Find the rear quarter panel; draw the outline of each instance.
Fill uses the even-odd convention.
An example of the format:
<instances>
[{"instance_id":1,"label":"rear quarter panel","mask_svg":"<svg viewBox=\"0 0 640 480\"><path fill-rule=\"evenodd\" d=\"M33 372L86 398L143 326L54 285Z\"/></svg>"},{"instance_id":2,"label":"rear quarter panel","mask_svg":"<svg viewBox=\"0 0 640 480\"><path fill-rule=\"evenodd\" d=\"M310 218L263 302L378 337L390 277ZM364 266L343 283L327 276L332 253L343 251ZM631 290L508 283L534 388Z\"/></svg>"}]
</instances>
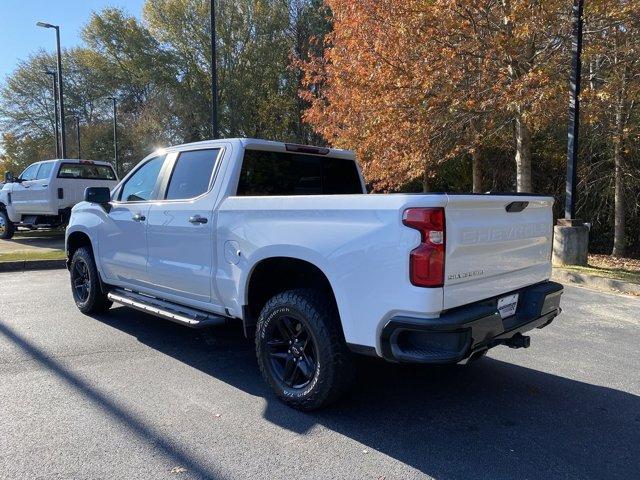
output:
<instances>
[{"instance_id":1,"label":"rear quarter panel","mask_svg":"<svg viewBox=\"0 0 640 480\"><path fill-rule=\"evenodd\" d=\"M443 206L447 199L441 195L362 195L303 196L297 197L229 197L223 201L218 211L217 246L218 257L216 279L223 299L232 299L227 307L237 315L241 316L241 307L246 304L249 278L256 265L262 260L273 257L289 257L308 261L322 270L331 284L335 295L346 339L349 343L376 347L379 331L390 317L397 314L410 314L416 316L437 316L442 308L442 288L426 289L412 286L409 281L409 252L419 244L419 233L402 225L402 211L411 206Z\"/></svg>"}]
</instances>

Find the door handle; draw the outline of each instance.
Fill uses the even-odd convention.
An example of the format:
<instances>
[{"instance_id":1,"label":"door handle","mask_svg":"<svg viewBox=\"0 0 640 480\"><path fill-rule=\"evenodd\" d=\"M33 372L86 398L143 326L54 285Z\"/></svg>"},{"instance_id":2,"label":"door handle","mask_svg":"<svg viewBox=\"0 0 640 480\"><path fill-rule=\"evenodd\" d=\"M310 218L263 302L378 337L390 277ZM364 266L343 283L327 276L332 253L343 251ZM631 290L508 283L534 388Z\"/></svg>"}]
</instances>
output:
<instances>
[{"instance_id":1,"label":"door handle","mask_svg":"<svg viewBox=\"0 0 640 480\"><path fill-rule=\"evenodd\" d=\"M138 222L142 222L146 220L146 218L144 215L140 214L135 214L132 218L133 220Z\"/></svg>"},{"instance_id":2,"label":"door handle","mask_svg":"<svg viewBox=\"0 0 640 480\"><path fill-rule=\"evenodd\" d=\"M205 224L208 222L208 219L199 215L194 215L189 218L189 222L193 224L198 224L196 223Z\"/></svg>"}]
</instances>

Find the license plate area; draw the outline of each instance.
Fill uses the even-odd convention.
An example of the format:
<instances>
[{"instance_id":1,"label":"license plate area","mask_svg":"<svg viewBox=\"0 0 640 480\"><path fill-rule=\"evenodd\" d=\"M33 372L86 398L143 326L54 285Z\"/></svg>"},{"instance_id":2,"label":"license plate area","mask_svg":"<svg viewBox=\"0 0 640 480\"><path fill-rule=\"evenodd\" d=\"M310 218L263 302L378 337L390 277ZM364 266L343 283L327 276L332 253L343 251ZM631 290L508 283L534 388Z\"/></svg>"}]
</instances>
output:
<instances>
[{"instance_id":1,"label":"license plate area","mask_svg":"<svg viewBox=\"0 0 640 480\"><path fill-rule=\"evenodd\" d=\"M505 319L512 316L516 313L519 298L519 294L516 293L502 297L498 299L497 304L498 311L502 319Z\"/></svg>"}]
</instances>

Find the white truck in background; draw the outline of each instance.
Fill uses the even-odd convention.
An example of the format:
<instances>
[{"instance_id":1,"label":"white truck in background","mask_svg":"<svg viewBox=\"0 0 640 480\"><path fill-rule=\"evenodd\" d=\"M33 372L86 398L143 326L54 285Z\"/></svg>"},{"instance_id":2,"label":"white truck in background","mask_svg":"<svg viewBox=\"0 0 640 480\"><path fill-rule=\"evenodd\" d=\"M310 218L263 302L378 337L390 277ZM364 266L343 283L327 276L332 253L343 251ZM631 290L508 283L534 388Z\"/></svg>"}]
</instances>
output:
<instances>
[{"instance_id":1,"label":"white truck in background","mask_svg":"<svg viewBox=\"0 0 640 480\"><path fill-rule=\"evenodd\" d=\"M367 194L353 152L251 139L226 139L182 145L159 151L142 160L111 192L108 188L87 188L86 201L74 206L65 236L73 297L79 309L86 314L104 312L115 302L192 328L238 320L247 336L254 339L261 373L280 399L295 408L309 410L335 400L351 383L354 372L352 354L366 354L391 361L430 364L455 363L481 357L497 344L517 348L530 346L525 332L548 325L560 312L561 285L551 281L552 197L534 195Z\"/></svg>"},{"instance_id":2,"label":"white truck in background","mask_svg":"<svg viewBox=\"0 0 640 480\"><path fill-rule=\"evenodd\" d=\"M0 190L0 239L11 239L17 227L25 227L30 229L45 228L54 228L66 225L73 206L84 199L84 192L87 187L101 187L114 188L117 183L117 175L109 162L69 159L55 159L33 163L16 178L9 172L5 175L5 183Z\"/></svg>"}]
</instances>

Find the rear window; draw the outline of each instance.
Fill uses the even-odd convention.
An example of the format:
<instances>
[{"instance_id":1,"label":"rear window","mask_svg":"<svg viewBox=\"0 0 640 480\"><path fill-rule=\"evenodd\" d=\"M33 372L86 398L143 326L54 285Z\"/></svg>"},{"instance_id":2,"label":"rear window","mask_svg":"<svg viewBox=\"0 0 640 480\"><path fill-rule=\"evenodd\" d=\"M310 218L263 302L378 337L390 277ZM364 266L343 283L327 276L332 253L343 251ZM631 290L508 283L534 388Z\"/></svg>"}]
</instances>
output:
<instances>
[{"instance_id":1,"label":"rear window","mask_svg":"<svg viewBox=\"0 0 640 480\"><path fill-rule=\"evenodd\" d=\"M116 180L116 176L112 167L108 165L64 163L62 163L58 172L58 178L86 179L99 180Z\"/></svg>"},{"instance_id":2,"label":"rear window","mask_svg":"<svg viewBox=\"0 0 640 480\"><path fill-rule=\"evenodd\" d=\"M324 194L363 194L359 173L354 161L334 158L285 152L273 152L253 150L245 150L241 173L236 195L243 196L313 195Z\"/></svg>"}]
</instances>

